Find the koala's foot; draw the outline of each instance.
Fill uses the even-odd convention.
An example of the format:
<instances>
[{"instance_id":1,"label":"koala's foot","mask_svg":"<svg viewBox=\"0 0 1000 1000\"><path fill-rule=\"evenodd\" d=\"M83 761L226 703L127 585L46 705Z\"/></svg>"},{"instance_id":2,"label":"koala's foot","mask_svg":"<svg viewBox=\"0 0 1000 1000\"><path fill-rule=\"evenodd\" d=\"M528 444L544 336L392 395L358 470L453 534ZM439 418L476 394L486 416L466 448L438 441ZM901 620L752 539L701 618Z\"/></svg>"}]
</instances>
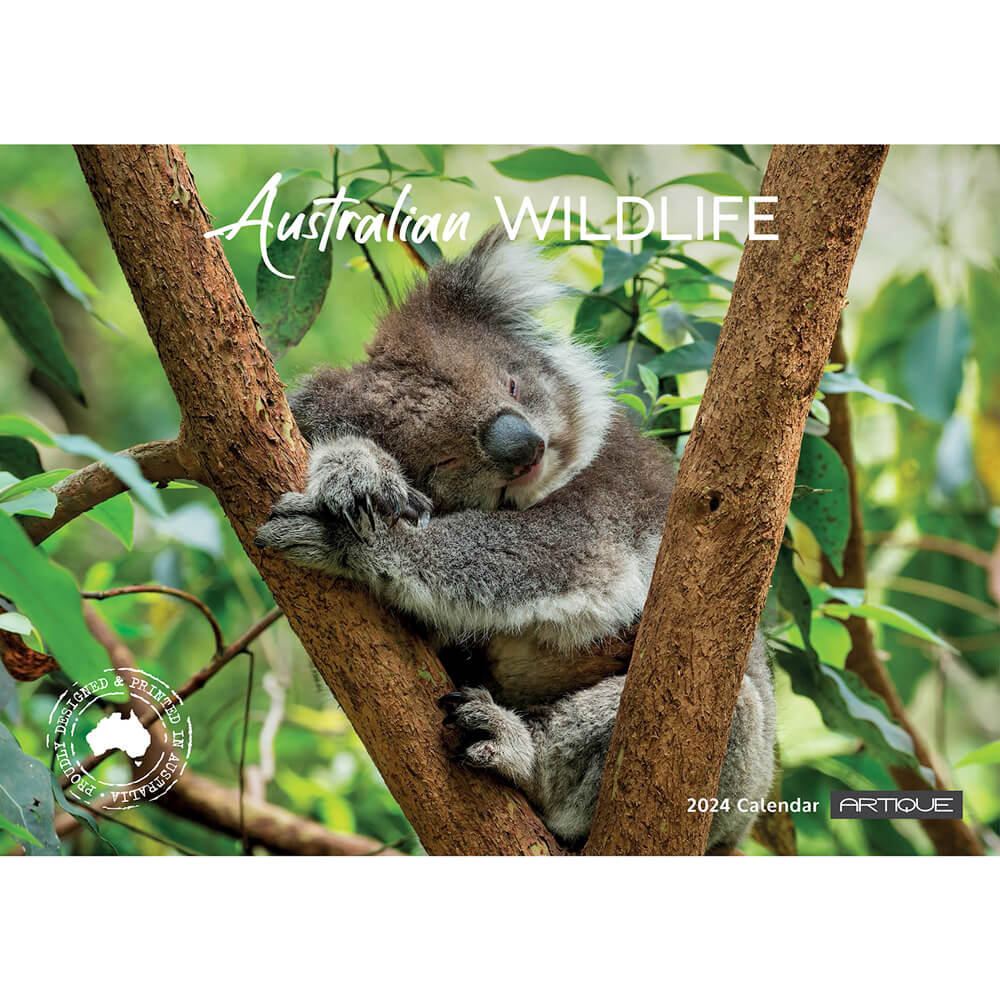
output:
<instances>
[{"instance_id":1,"label":"koala's foot","mask_svg":"<svg viewBox=\"0 0 1000 1000\"><path fill-rule=\"evenodd\" d=\"M343 518L358 537L362 537L358 527L361 517L367 517L371 530L375 532L377 515L386 518L392 526L400 517L420 527L427 525L432 507L431 500L409 485L395 459L368 439L352 436L347 436L316 444L311 453L307 487L307 495L334 516Z\"/></svg>"},{"instance_id":2,"label":"koala's foot","mask_svg":"<svg viewBox=\"0 0 1000 1000\"><path fill-rule=\"evenodd\" d=\"M536 751L530 732L522 719L513 711L497 705L487 689L466 687L442 696L438 704L448 712L442 722L443 726L453 726L457 732L459 741L455 759L474 767L491 769L530 793L534 780Z\"/></svg>"}]
</instances>

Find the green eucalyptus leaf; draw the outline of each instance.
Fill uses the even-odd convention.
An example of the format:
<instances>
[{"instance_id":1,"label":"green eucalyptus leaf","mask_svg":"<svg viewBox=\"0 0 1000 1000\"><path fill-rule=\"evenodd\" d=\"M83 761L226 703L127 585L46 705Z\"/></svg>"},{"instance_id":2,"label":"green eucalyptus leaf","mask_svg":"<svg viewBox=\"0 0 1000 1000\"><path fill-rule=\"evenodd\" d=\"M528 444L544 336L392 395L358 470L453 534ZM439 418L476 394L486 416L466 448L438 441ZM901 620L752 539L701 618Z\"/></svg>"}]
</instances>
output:
<instances>
[{"instance_id":1,"label":"green eucalyptus leaf","mask_svg":"<svg viewBox=\"0 0 1000 1000\"><path fill-rule=\"evenodd\" d=\"M654 187L643 196L647 198L652 194L667 187L683 185L698 187L717 195L725 196L748 197L749 193L745 187L728 174L719 172L708 172L685 175L672 179Z\"/></svg>"},{"instance_id":2,"label":"green eucalyptus leaf","mask_svg":"<svg viewBox=\"0 0 1000 1000\"><path fill-rule=\"evenodd\" d=\"M323 180L330 183L319 170L312 168L287 168L281 171L281 179L278 185L280 187L294 180L302 178L309 178Z\"/></svg>"},{"instance_id":3,"label":"green eucalyptus leaf","mask_svg":"<svg viewBox=\"0 0 1000 1000\"><path fill-rule=\"evenodd\" d=\"M554 147L537 147L490 162L495 169L504 176L523 181L536 181L565 176L586 176L613 186L613 183L601 165L592 157Z\"/></svg>"},{"instance_id":4,"label":"green eucalyptus leaf","mask_svg":"<svg viewBox=\"0 0 1000 1000\"><path fill-rule=\"evenodd\" d=\"M895 395L875 389L864 382L853 372L824 372L819 387L820 392L831 394L842 394L850 392L858 392L866 395L878 401L901 406L907 409L913 410L912 405L905 400Z\"/></svg>"},{"instance_id":5,"label":"green eucalyptus leaf","mask_svg":"<svg viewBox=\"0 0 1000 1000\"><path fill-rule=\"evenodd\" d=\"M0 439L0 470L6 471L20 478L26 478L44 471L36 448L29 442L19 437L2 435Z\"/></svg>"},{"instance_id":6,"label":"green eucalyptus leaf","mask_svg":"<svg viewBox=\"0 0 1000 1000\"><path fill-rule=\"evenodd\" d=\"M828 602L831 598L842 602L852 608L859 607L865 603L865 591L861 588L835 587L824 583L812 590L812 597L817 607Z\"/></svg>"},{"instance_id":7,"label":"green eucalyptus leaf","mask_svg":"<svg viewBox=\"0 0 1000 1000\"><path fill-rule=\"evenodd\" d=\"M624 393L616 397L618 401L628 406L637 412L645 418L647 411L646 406L642 399L635 395L630 393Z\"/></svg>"},{"instance_id":8,"label":"green eucalyptus leaf","mask_svg":"<svg viewBox=\"0 0 1000 1000\"><path fill-rule=\"evenodd\" d=\"M810 416L825 426L829 427L831 420L829 410L825 404L818 398L814 398L811 404L810 411Z\"/></svg>"},{"instance_id":9,"label":"green eucalyptus leaf","mask_svg":"<svg viewBox=\"0 0 1000 1000\"><path fill-rule=\"evenodd\" d=\"M443 255L439 247L428 236L419 242L401 238L397 232L396 239L407 246L418 256L425 269L429 268L443 259ZM387 216L391 215L394 206L380 202L370 201L368 203Z\"/></svg>"},{"instance_id":10,"label":"green eucalyptus leaf","mask_svg":"<svg viewBox=\"0 0 1000 1000\"><path fill-rule=\"evenodd\" d=\"M907 341L903 351L902 373L908 396L919 412L938 423L944 423L954 411L964 377L964 363L972 343L968 319L963 309L956 307L937 311L917 329Z\"/></svg>"},{"instance_id":11,"label":"green eucalyptus leaf","mask_svg":"<svg viewBox=\"0 0 1000 1000\"><path fill-rule=\"evenodd\" d=\"M821 609L823 613L843 620L852 617L861 617L899 630L955 652L952 646L941 638L932 630L907 613L886 605L864 603L851 606L840 604L824 604Z\"/></svg>"},{"instance_id":12,"label":"green eucalyptus leaf","mask_svg":"<svg viewBox=\"0 0 1000 1000\"><path fill-rule=\"evenodd\" d=\"M54 804L49 770L38 760L24 753L11 732L0 722L0 815L3 827L24 845L26 855L60 855L60 844L54 828Z\"/></svg>"},{"instance_id":13,"label":"green eucalyptus leaf","mask_svg":"<svg viewBox=\"0 0 1000 1000\"><path fill-rule=\"evenodd\" d=\"M65 291L90 310L88 297L100 294L94 283L56 238L9 207L0 206L0 224L7 228L27 252L46 265Z\"/></svg>"},{"instance_id":14,"label":"green eucalyptus leaf","mask_svg":"<svg viewBox=\"0 0 1000 1000\"><path fill-rule=\"evenodd\" d=\"M744 145L717 145L715 147L731 154L744 163L751 166L755 166L754 162L749 155Z\"/></svg>"},{"instance_id":15,"label":"green eucalyptus leaf","mask_svg":"<svg viewBox=\"0 0 1000 1000\"><path fill-rule=\"evenodd\" d=\"M72 815L96 835L108 843L100 832L95 817L85 809L67 798L56 776L50 772L51 788L56 804L66 812Z\"/></svg>"},{"instance_id":16,"label":"green eucalyptus leaf","mask_svg":"<svg viewBox=\"0 0 1000 1000\"><path fill-rule=\"evenodd\" d=\"M274 357L279 359L291 347L298 344L313 324L323 305L332 278L332 248L320 253L318 240L304 239L276 239L268 246L268 255L275 270L290 277L281 277L270 270L262 258L256 273L256 314L267 346Z\"/></svg>"},{"instance_id":17,"label":"green eucalyptus leaf","mask_svg":"<svg viewBox=\"0 0 1000 1000\"><path fill-rule=\"evenodd\" d=\"M0 414L0 435L10 435L32 439L44 445L53 446L55 442L52 436L40 425L28 418L13 414Z\"/></svg>"},{"instance_id":18,"label":"green eucalyptus leaf","mask_svg":"<svg viewBox=\"0 0 1000 1000\"><path fill-rule=\"evenodd\" d=\"M601 287L601 292L606 293L618 288L646 268L655 255L654 251L648 250L635 254L629 254L613 246L608 246L603 257L603 277Z\"/></svg>"},{"instance_id":19,"label":"green eucalyptus leaf","mask_svg":"<svg viewBox=\"0 0 1000 1000\"><path fill-rule=\"evenodd\" d=\"M585 295L581 300L576 313L572 336L594 342L608 344L616 342L628 331L631 321L626 293L620 287L606 297L599 297L600 289L596 288L592 291L597 294Z\"/></svg>"},{"instance_id":20,"label":"green eucalyptus leaf","mask_svg":"<svg viewBox=\"0 0 1000 1000\"><path fill-rule=\"evenodd\" d=\"M900 381L898 374L901 350L914 331L936 312L936 302L933 287L927 274L919 273L908 279L896 275L881 288L873 303L862 316L861 331L854 361L859 371L870 373L875 362L884 367L893 385Z\"/></svg>"},{"instance_id":21,"label":"green eucalyptus leaf","mask_svg":"<svg viewBox=\"0 0 1000 1000\"><path fill-rule=\"evenodd\" d=\"M60 335L53 322L50 311L33 286L4 260L0 257L0 316L8 326L15 341L36 368L84 405L85 401L77 372L66 352Z\"/></svg>"},{"instance_id":22,"label":"green eucalyptus leaf","mask_svg":"<svg viewBox=\"0 0 1000 1000\"><path fill-rule=\"evenodd\" d=\"M700 276L705 282L717 285L731 291L733 287L733 282L717 274L704 264L684 254L670 252L658 255L685 265L686 270ZM667 272L668 278L672 280L679 270L671 268Z\"/></svg>"},{"instance_id":23,"label":"green eucalyptus leaf","mask_svg":"<svg viewBox=\"0 0 1000 1000\"><path fill-rule=\"evenodd\" d=\"M23 843L40 848L44 845L31 833L23 827L10 821L0 812L0 830L5 831ZM3 795L2 782L0 782L0 799Z\"/></svg>"},{"instance_id":24,"label":"green eucalyptus leaf","mask_svg":"<svg viewBox=\"0 0 1000 1000\"><path fill-rule=\"evenodd\" d=\"M843 553L850 530L849 484L846 469L835 449L821 437L807 434L803 439L796 477L796 484L810 487L814 492L793 500L791 507L793 514L810 528L822 550L838 573L842 572Z\"/></svg>"},{"instance_id":25,"label":"green eucalyptus leaf","mask_svg":"<svg viewBox=\"0 0 1000 1000\"><path fill-rule=\"evenodd\" d=\"M1000 764L1000 739L983 746L967 754L954 764L955 769L973 765L991 765Z\"/></svg>"},{"instance_id":26,"label":"green eucalyptus leaf","mask_svg":"<svg viewBox=\"0 0 1000 1000\"><path fill-rule=\"evenodd\" d=\"M715 351L715 343L699 340L678 347L661 354L648 363L648 367L660 377L710 369Z\"/></svg>"},{"instance_id":27,"label":"green eucalyptus leaf","mask_svg":"<svg viewBox=\"0 0 1000 1000\"><path fill-rule=\"evenodd\" d=\"M656 399L659 389L659 378L649 368L642 364L638 364L637 369L639 376L644 388L651 398Z\"/></svg>"},{"instance_id":28,"label":"green eucalyptus leaf","mask_svg":"<svg viewBox=\"0 0 1000 1000\"><path fill-rule=\"evenodd\" d=\"M55 435L52 439L57 446L69 453L91 458L100 462L113 472L132 491L133 497L155 516L165 516L166 512L156 488L145 479L137 462L130 456L108 451L86 436L80 435Z\"/></svg>"},{"instance_id":29,"label":"green eucalyptus leaf","mask_svg":"<svg viewBox=\"0 0 1000 1000\"><path fill-rule=\"evenodd\" d=\"M790 534L786 530L786 537L780 548L772 580L778 602L785 611L790 614L802 637L807 651L819 662L810 640L813 606L809 591L794 568L794 551L792 547Z\"/></svg>"},{"instance_id":30,"label":"green eucalyptus leaf","mask_svg":"<svg viewBox=\"0 0 1000 1000\"><path fill-rule=\"evenodd\" d=\"M78 588L68 571L50 562L42 552L33 546L20 526L8 514L0 513L0 590L33 624L62 668L76 681L85 684L102 677L108 662L107 653L91 635L84 622Z\"/></svg>"},{"instance_id":31,"label":"green eucalyptus leaf","mask_svg":"<svg viewBox=\"0 0 1000 1000\"><path fill-rule=\"evenodd\" d=\"M849 671L838 669L811 657L806 651L773 639L770 645L778 663L789 675L795 693L810 699L818 708L825 724L829 728L861 739L872 756L887 767L904 767L918 770L933 784L933 774L916 759L912 738L892 717L885 703L867 687L859 677Z\"/></svg>"},{"instance_id":32,"label":"green eucalyptus leaf","mask_svg":"<svg viewBox=\"0 0 1000 1000\"><path fill-rule=\"evenodd\" d=\"M346 190L346 197L362 201L375 192L386 186L384 182L365 177L356 177L351 181ZM277 270L283 270L280 266Z\"/></svg>"},{"instance_id":33,"label":"green eucalyptus leaf","mask_svg":"<svg viewBox=\"0 0 1000 1000\"><path fill-rule=\"evenodd\" d=\"M417 147L434 171L438 174L442 174L445 169L445 162L444 147L441 145L418 145Z\"/></svg>"},{"instance_id":34,"label":"green eucalyptus leaf","mask_svg":"<svg viewBox=\"0 0 1000 1000\"><path fill-rule=\"evenodd\" d=\"M70 469L58 469L46 472L42 472L11 483L6 480L10 473L0 473L0 502L38 489L45 489L61 481L74 471Z\"/></svg>"},{"instance_id":35,"label":"green eucalyptus leaf","mask_svg":"<svg viewBox=\"0 0 1000 1000\"><path fill-rule=\"evenodd\" d=\"M49 268L33 254L24 249L23 245L14 237L8 229L0 225L0 255L12 262L47 277L51 275Z\"/></svg>"},{"instance_id":36,"label":"green eucalyptus leaf","mask_svg":"<svg viewBox=\"0 0 1000 1000\"><path fill-rule=\"evenodd\" d=\"M0 510L10 515L16 514L46 518L52 518L57 504L57 499L54 493L46 489L36 489L16 496L8 500L0 500Z\"/></svg>"},{"instance_id":37,"label":"green eucalyptus leaf","mask_svg":"<svg viewBox=\"0 0 1000 1000\"><path fill-rule=\"evenodd\" d=\"M96 506L85 514L88 518L104 527L119 539L127 549L131 550L133 542L134 522L134 508L132 499L128 493L122 493Z\"/></svg>"},{"instance_id":38,"label":"green eucalyptus leaf","mask_svg":"<svg viewBox=\"0 0 1000 1000\"><path fill-rule=\"evenodd\" d=\"M654 405L658 408L666 411L670 411L699 405L702 399L702 393L684 397L672 395L664 395L657 398Z\"/></svg>"}]
</instances>

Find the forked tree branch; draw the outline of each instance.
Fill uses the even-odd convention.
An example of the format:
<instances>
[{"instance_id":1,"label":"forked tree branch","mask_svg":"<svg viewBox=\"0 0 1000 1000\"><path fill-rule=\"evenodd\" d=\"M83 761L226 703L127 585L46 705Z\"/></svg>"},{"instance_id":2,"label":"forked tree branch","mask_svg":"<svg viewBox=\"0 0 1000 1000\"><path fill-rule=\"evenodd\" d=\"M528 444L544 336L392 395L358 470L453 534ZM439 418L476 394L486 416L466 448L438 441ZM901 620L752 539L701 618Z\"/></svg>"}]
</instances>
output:
<instances>
[{"instance_id":1,"label":"forked tree branch","mask_svg":"<svg viewBox=\"0 0 1000 1000\"><path fill-rule=\"evenodd\" d=\"M887 147L776 147L772 150L761 193L778 197L771 231L779 240L747 242L695 425L684 452L613 735L587 851L600 854L703 854L712 813L687 810L688 799L711 798L717 789L726 742L749 649L767 595L788 514L805 420L831 346Z\"/></svg>"},{"instance_id":2,"label":"forked tree branch","mask_svg":"<svg viewBox=\"0 0 1000 1000\"><path fill-rule=\"evenodd\" d=\"M822 578L833 586L866 589L866 561L863 513L857 486L847 395L831 394L825 399L830 415L830 429L827 440L839 454L848 472L851 527L844 553L842 574L838 574L825 556L822 560ZM884 700L893 716L912 738L916 758L934 773L936 788L943 789L947 786L925 742L914 726L890 677L875 648L872 633L865 619L853 616L845 621L851 640L851 649L844 665L860 676L867 686ZM933 843L938 855L982 855L984 849L972 830L960 819L920 819L921 824ZM933 788L915 769L895 767L889 770L893 779L901 789L912 790ZM838 332L830 354L831 362L846 364L847 360L842 338Z\"/></svg>"},{"instance_id":3,"label":"forked tree branch","mask_svg":"<svg viewBox=\"0 0 1000 1000\"><path fill-rule=\"evenodd\" d=\"M558 853L556 841L519 794L484 776L448 763L442 747L436 698L451 687L446 672L424 642L362 589L298 567L256 548L252 542L272 503L282 492L302 488L306 467L306 449L288 407L280 381L217 238L203 238L212 227L181 149L174 146L77 146L78 159L182 413L180 441L199 469L198 480L213 490L236 533L369 752L395 798L430 854L495 854Z\"/></svg>"}]
</instances>

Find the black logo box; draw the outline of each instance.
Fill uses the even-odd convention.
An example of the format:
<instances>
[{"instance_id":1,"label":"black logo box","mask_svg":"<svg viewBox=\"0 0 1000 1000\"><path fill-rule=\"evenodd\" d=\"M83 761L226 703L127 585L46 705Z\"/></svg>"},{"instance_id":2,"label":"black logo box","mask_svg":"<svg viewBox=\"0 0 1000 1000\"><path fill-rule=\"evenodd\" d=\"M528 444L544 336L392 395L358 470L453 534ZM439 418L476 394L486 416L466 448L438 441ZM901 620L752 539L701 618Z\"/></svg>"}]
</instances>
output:
<instances>
[{"instance_id":1,"label":"black logo box","mask_svg":"<svg viewBox=\"0 0 1000 1000\"><path fill-rule=\"evenodd\" d=\"M912 791L891 790L866 792L850 791L830 791L830 819L896 819L963 818L963 793L958 791L921 790Z\"/></svg>"}]
</instances>

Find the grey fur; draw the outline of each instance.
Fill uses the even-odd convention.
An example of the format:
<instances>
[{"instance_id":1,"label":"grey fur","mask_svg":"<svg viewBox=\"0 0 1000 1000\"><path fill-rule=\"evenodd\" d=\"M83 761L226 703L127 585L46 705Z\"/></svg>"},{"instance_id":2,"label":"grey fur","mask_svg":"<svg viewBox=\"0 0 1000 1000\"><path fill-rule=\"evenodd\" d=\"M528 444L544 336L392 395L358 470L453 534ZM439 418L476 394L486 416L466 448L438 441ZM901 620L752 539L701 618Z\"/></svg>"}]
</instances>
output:
<instances>
[{"instance_id":1,"label":"grey fur","mask_svg":"<svg viewBox=\"0 0 1000 1000\"><path fill-rule=\"evenodd\" d=\"M314 445L307 492L282 496L258 536L258 543L283 552L290 560L364 583L385 603L417 618L443 648L477 649L489 665L485 686L465 688L451 698L448 722L462 735L462 760L492 770L525 790L556 835L573 844L587 835L623 681L614 645L639 619L649 586L674 477L673 458L657 444L638 435L610 399L598 365L587 350L540 328L531 313L557 294L535 256L492 231L464 259L436 266L400 307L383 319L366 361L347 371L318 371L291 397L296 419ZM766 797L773 772L774 703L766 651L758 634L744 676L720 782L720 797ZM544 454L531 475L513 482L481 445L482 430L504 412L525 420L544 442ZM746 835L754 817L733 811L715 814L709 846L732 846Z\"/></svg>"}]
</instances>

